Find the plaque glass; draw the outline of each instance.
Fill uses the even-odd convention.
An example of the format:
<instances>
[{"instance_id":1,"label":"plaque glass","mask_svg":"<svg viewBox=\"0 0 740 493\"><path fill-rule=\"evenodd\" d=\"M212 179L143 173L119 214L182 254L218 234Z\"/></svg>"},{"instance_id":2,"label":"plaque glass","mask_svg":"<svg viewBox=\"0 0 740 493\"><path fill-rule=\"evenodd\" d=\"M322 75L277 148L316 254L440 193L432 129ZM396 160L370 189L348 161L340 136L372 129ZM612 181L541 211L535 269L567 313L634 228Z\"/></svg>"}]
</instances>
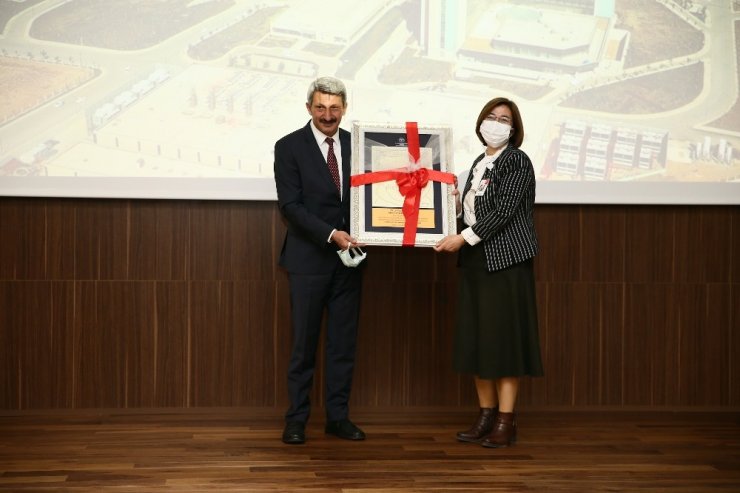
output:
<instances>
[{"instance_id":1,"label":"plaque glass","mask_svg":"<svg viewBox=\"0 0 740 493\"><path fill-rule=\"evenodd\" d=\"M417 163L410 157L406 124L371 123L355 121L352 130L352 176L374 173L397 172L396 176L423 168L445 173L452 168L452 132L449 126L418 126L419 158ZM395 179L351 187L351 215L350 234L360 242L369 245L402 246L406 219L402 209L406 198L401 192ZM456 233L456 217L454 196L450 194L455 186L431 178L421 190L414 246L432 246L445 236Z\"/></svg>"}]
</instances>

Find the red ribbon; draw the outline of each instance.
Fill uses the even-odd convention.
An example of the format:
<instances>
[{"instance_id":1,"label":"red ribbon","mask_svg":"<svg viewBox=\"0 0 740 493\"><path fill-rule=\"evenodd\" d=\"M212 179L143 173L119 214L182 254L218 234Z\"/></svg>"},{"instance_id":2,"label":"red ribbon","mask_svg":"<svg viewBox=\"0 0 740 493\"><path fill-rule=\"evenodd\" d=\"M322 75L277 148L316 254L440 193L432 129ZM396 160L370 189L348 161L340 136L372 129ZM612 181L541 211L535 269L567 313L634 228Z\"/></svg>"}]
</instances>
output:
<instances>
[{"instance_id":1,"label":"red ribbon","mask_svg":"<svg viewBox=\"0 0 740 493\"><path fill-rule=\"evenodd\" d=\"M430 180L450 184L454 183L454 174L424 168L420 168L414 171L396 170L379 171L361 174L351 176L351 183L353 187L395 180L397 184L399 191L404 197L402 210L405 220L402 246L414 246L417 231L421 193ZM406 122L406 131L408 150L411 162L415 164L419 163L420 153L418 126L416 122Z\"/></svg>"}]
</instances>

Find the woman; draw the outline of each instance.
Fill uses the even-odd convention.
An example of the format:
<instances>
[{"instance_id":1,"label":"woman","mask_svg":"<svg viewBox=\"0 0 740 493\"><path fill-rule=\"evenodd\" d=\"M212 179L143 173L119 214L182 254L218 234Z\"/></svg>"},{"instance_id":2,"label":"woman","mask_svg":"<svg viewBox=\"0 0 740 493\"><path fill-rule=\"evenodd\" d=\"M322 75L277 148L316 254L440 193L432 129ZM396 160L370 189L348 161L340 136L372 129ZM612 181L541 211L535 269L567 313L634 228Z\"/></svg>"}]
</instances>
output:
<instances>
[{"instance_id":1,"label":"woman","mask_svg":"<svg viewBox=\"0 0 740 493\"><path fill-rule=\"evenodd\" d=\"M480 408L479 416L470 429L457 433L457 439L464 442L474 442L492 448L509 446L516 441L517 425L514 410L521 376L541 376L543 372L540 353L533 267L533 259L538 249L533 217L535 193L535 177L530 159L519 147L523 140L523 125L520 113L515 103L505 98L495 98L484 105L477 120L475 132L486 149L473 163L461 196L455 189L458 214L463 221L460 234L446 236L433 247L439 252L459 252L458 264L460 269L459 308L460 314L454 342L453 365L458 372L473 374Z\"/></svg>"}]
</instances>

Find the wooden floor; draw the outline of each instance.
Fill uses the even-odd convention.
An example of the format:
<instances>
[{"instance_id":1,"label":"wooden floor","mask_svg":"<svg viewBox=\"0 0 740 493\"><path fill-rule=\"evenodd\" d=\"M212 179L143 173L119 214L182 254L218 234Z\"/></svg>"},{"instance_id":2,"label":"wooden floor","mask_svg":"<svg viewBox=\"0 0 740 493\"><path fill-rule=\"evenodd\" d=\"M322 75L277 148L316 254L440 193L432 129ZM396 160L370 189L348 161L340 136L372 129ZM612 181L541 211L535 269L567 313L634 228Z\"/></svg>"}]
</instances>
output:
<instances>
[{"instance_id":1,"label":"wooden floor","mask_svg":"<svg viewBox=\"0 0 740 493\"><path fill-rule=\"evenodd\" d=\"M472 415L455 410L354 411L354 419L368 433L366 442L350 442L324 435L322 418L309 423L307 444L287 447L279 439L283 425L279 412L221 409L171 412L159 411L119 414L86 412L0 416L0 491L130 492L235 492L430 492L457 491L563 492L668 491L673 492L740 491L740 412L521 412L519 442L511 448L494 450L456 442L454 432L468 425Z\"/></svg>"}]
</instances>

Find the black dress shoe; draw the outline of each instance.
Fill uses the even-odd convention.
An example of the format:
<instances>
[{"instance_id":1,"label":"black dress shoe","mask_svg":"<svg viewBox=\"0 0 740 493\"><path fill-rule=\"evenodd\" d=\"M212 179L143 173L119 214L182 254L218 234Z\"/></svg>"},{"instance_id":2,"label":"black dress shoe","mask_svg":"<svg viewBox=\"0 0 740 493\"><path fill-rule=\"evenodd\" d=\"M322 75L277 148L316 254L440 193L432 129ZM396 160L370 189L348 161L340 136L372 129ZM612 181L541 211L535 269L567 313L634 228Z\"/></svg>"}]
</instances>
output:
<instances>
[{"instance_id":1,"label":"black dress shoe","mask_svg":"<svg viewBox=\"0 0 740 493\"><path fill-rule=\"evenodd\" d=\"M365 440L365 433L348 419L333 421L327 421L325 429L325 434L331 434L343 439L352 440Z\"/></svg>"},{"instance_id":2,"label":"black dress shoe","mask_svg":"<svg viewBox=\"0 0 740 493\"><path fill-rule=\"evenodd\" d=\"M282 436L282 441L286 444L301 444L305 443L305 423L296 421L291 421L286 423Z\"/></svg>"}]
</instances>

